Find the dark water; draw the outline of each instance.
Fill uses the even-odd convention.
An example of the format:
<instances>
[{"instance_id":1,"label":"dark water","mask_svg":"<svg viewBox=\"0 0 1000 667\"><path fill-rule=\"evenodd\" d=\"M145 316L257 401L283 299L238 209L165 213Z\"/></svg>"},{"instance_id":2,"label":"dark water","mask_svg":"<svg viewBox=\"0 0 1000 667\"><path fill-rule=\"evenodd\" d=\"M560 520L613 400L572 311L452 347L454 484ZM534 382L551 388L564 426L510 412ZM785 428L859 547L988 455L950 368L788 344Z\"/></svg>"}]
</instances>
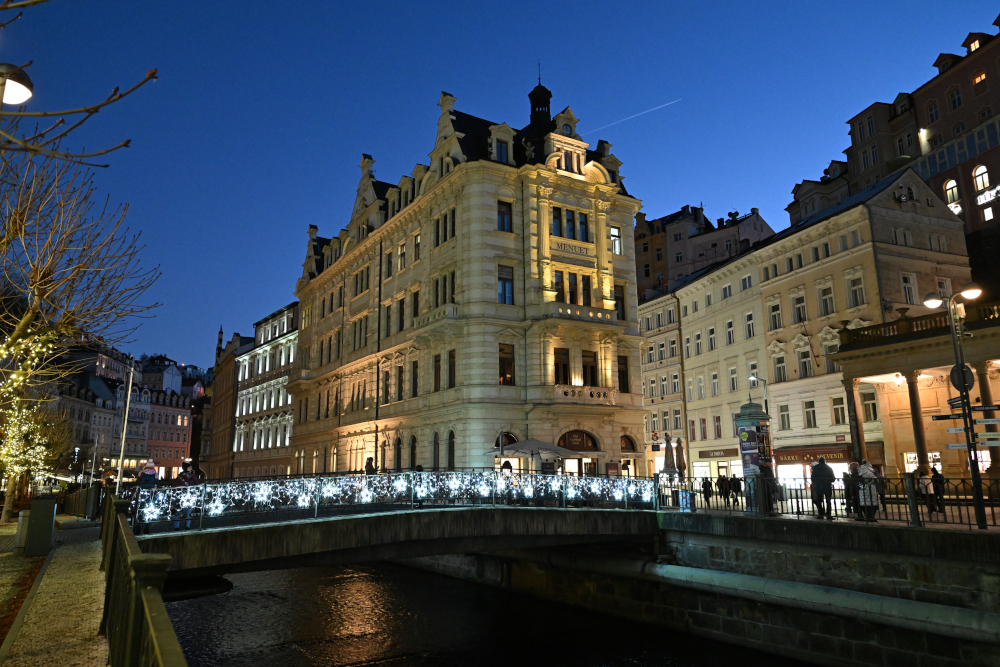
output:
<instances>
[{"instance_id":1,"label":"dark water","mask_svg":"<svg viewBox=\"0 0 1000 667\"><path fill-rule=\"evenodd\" d=\"M535 665L585 667L731 667L735 665L766 665L770 667L799 667L803 663L567 606L543 602L530 597L396 565L382 564L360 567L314 568L232 575L233 590L228 593L168 604L168 609L190 665L276 667L332 665L341 666L529 667Z\"/></svg>"}]
</instances>

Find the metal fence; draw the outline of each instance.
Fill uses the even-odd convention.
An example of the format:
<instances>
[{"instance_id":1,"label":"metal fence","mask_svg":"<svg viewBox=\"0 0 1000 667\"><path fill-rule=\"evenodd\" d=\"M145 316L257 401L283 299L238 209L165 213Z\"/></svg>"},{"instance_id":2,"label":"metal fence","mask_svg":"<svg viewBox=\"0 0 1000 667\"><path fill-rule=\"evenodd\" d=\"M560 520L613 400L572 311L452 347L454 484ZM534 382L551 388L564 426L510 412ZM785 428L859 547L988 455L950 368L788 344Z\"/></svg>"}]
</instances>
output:
<instances>
[{"instance_id":1,"label":"metal fence","mask_svg":"<svg viewBox=\"0 0 1000 667\"><path fill-rule=\"evenodd\" d=\"M113 667L139 665L163 667L183 667L187 664L166 610L161 593L171 556L164 554L142 554L125 515L131 501L115 499L110 492L106 497L102 521L103 557L101 567L106 573L105 601L100 632L107 637L109 648L109 664Z\"/></svg>"},{"instance_id":2,"label":"metal fence","mask_svg":"<svg viewBox=\"0 0 1000 667\"><path fill-rule=\"evenodd\" d=\"M868 523L882 521L901 522L912 526L935 525L963 525L971 528L976 525L972 480L951 478L923 479L908 475L901 478L883 478L855 481L836 479L826 494L808 478L755 479L688 478L683 480L661 476L658 482L658 508L684 511L716 511L793 518L851 519ZM987 523L991 526L1000 525L1000 480L986 479L981 482L986 505ZM758 497L757 486L765 490Z\"/></svg>"},{"instance_id":3,"label":"metal fence","mask_svg":"<svg viewBox=\"0 0 1000 667\"><path fill-rule=\"evenodd\" d=\"M103 484L96 484L65 495L63 501L62 514L80 516L92 519L97 518L101 513L103 490Z\"/></svg>"},{"instance_id":4,"label":"metal fence","mask_svg":"<svg viewBox=\"0 0 1000 667\"><path fill-rule=\"evenodd\" d=\"M192 529L344 514L454 506L490 505L495 506L588 508L656 509L656 479L608 476L581 476L507 472L480 469L461 471L397 472L383 474L326 474L304 477L207 483L194 486L128 490L136 533L178 529Z\"/></svg>"}]
</instances>

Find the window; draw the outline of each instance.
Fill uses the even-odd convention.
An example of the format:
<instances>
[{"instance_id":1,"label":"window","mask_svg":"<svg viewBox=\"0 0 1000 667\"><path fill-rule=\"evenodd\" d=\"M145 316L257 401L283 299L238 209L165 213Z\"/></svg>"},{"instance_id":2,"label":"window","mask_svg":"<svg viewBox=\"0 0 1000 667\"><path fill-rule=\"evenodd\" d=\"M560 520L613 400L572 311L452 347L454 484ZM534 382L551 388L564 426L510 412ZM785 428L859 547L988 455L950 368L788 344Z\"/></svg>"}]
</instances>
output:
<instances>
[{"instance_id":1,"label":"window","mask_svg":"<svg viewBox=\"0 0 1000 667\"><path fill-rule=\"evenodd\" d=\"M680 393L679 373L671 373L670 393L675 394Z\"/></svg>"},{"instance_id":2,"label":"window","mask_svg":"<svg viewBox=\"0 0 1000 667\"><path fill-rule=\"evenodd\" d=\"M697 300L696 300L692 302L692 313L697 313L699 309L699 305Z\"/></svg>"},{"instance_id":3,"label":"window","mask_svg":"<svg viewBox=\"0 0 1000 667\"><path fill-rule=\"evenodd\" d=\"M793 316L793 321L796 323L801 323L807 321L808 317L807 314L806 301L804 296L797 296L792 298Z\"/></svg>"},{"instance_id":4,"label":"window","mask_svg":"<svg viewBox=\"0 0 1000 667\"><path fill-rule=\"evenodd\" d=\"M656 386L655 379L651 378L648 381L648 397L652 398L656 396Z\"/></svg>"},{"instance_id":5,"label":"window","mask_svg":"<svg viewBox=\"0 0 1000 667\"><path fill-rule=\"evenodd\" d=\"M419 386L418 361L412 361L411 366L411 397L417 397L418 395Z\"/></svg>"},{"instance_id":6,"label":"window","mask_svg":"<svg viewBox=\"0 0 1000 667\"><path fill-rule=\"evenodd\" d=\"M798 352L797 356L798 358L798 369L800 378L807 378L813 376L812 351L804 350Z\"/></svg>"},{"instance_id":7,"label":"window","mask_svg":"<svg viewBox=\"0 0 1000 667\"><path fill-rule=\"evenodd\" d=\"M554 348L554 355L555 377L554 382L558 385L566 385L570 384L569 364L569 348Z\"/></svg>"},{"instance_id":8,"label":"window","mask_svg":"<svg viewBox=\"0 0 1000 667\"><path fill-rule=\"evenodd\" d=\"M781 405L779 408L779 430L785 431L791 429L789 407L788 405Z\"/></svg>"},{"instance_id":9,"label":"window","mask_svg":"<svg viewBox=\"0 0 1000 667\"><path fill-rule=\"evenodd\" d=\"M848 292L848 303L851 308L857 307L866 304L864 287L862 278L857 278L849 279Z\"/></svg>"},{"instance_id":10,"label":"window","mask_svg":"<svg viewBox=\"0 0 1000 667\"><path fill-rule=\"evenodd\" d=\"M866 120L868 129L869 136L874 136L874 132L873 117L869 115Z\"/></svg>"},{"instance_id":11,"label":"window","mask_svg":"<svg viewBox=\"0 0 1000 667\"><path fill-rule=\"evenodd\" d=\"M623 355L618 357L618 390L623 393L630 393L630 385L628 365L628 357Z\"/></svg>"},{"instance_id":12,"label":"window","mask_svg":"<svg viewBox=\"0 0 1000 667\"><path fill-rule=\"evenodd\" d=\"M991 108L987 107L980 111L979 116L979 120L985 120L991 117L992 113Z\"/></svg>"},{"instance_id":13,"label":"window","mask_svg":"<svg viewBox=\"0 0 1000 667\"><path fill-rule=\"evenodd\" d=\"M861 397L863 408L865 422L871 422L878 421L878 407L875 392L861 392Z\"/></svg>"},{"instance_id":14,"label":"window","mask_svg":"<svg viewBox=\"0 0 1000 667\"><path fill-rule=\"evenodd\" d=\"M980 192L988 188L990 184L987 167L980 165L973 171L974 184L977 192Z\"/></svg>"},{"instance_id":15,"label":"window","mask_svg":"<svg viewBox=\"0 0 1000 667\"><path fill-rule=\"evenodd\" d=\"M642 245L642 252L644 253L648 252L649 248L648 242L644 242Z\"/></svg>"},{"instance_id":16,"label":"window","mask_svg":"<svg viewBox=\"0 0 1000 667\"><path fill-rule=\"evenodd\" d=\"M714 416L715 432L715 439L722 439L722 431L721 416Z\"/></svg>"},{"instance_id":17,"label":"window","mask_svg":"<svg viewBox=\"0 0 1000 667\"><path fill-rule=\"evenodd\" d=\"M691 379L687 379L686 384L686 396L688 401L693 400L693 382Z\"/></svg>"},{"instance_id":18,"label":"window","mask_svg":"<svg viewBox=\"0 0 1000 667\"><path fill-rule=\"evenodd\" d=\"M795 258L796 260L796 268L801 268L804 266L803 257L801 253L797 253Z\"/></svg>"},{"instance_id":19,"label":"window","mask_svg":"<svg viewBox=\"0 0 1000 667\"><path fill-rule=\"evenodd\" d=\"M755 334L754 317L752 312L745 314L745 338L749 339L754 337Z\"/></svg>"},{"instance_id":20,"label":"window","mask_svg":"<svg viewBox=\"0 0 1000 667\"><path fill-rule=\"evenodd\" d=\"M814 247L812 248L811 249L811 253L812 261L815 262L819 261L820 258L819 249L818 247Z\"/></svg>"},{"instance_id":21,"label":"window","mask_svg":"<svg viewBox=\"0 0 1000 667\"><path fill-rule=\"evenodd\" d=\"M739 385L738 381L737 370L734 366L728 369L729 383L729 392L734 392L738 391Z\"/></svg>"},{"instance_id":22,"label":"window","mask_svg":"<svg viewBox=\"0 0 1000 667\"><path fill-rule=\"evenodd\" d=\"M654 349L652 345L647 348L646 363L649 364L653 363L654 357Z\"/></svg>"},{"instance_id":23,"label":"window","mask_svg":"<svg viewBox=\"0 0 1000 667\"><path fill-rule=\"evenodd\" d=\"M676 339L670 339L668 342L668 357L673 358L677 356L677 343Z\"/></svg>"},{"instance_id":24,"label":"window","mask_svg":"<svg viewBox=\"0 0 1000 667\"><path fill-rule=\"evenodd\" d=\"M673 422L672 427L675 430L679 430L682 428L681 413L680 409L674 409L672 414L672 418Z\"/></svg>"},{"instance_id":25,"label":"window","mask_svg":"<svg viewBox=\"0 0 1000 667\"><path fill-rule=\"evenodd\" d=\"M965 132L965 125L964 121L954 126L954 132L955 136L959 136Z\"/></svg>"},{"instance_id":26,"label":"window","mask_svg":"<svg viewBox=\"0 0 1000 667\"><path fill-rule=\"evenodd\" d=\"M846 414L845 397L836 397L832 399L832 416L834 425L843 425L847 423Z\"/></svg>"},{"instance_id":27,"label":"window","mask_svg":"<svg viewBox=\"0 0 1000 667\"><path fill-rule=\"evenodd\" d=\"M832 315L835 311L835 307L833 289L832 287L823 287L819 289L819 298L820 316L827 316Z\"/></svg>"},{"instance_id":28,"label":"window","mask_svg":"<svg viewBox=\"0 0 1000 667\"><path fill-rule=\"evenodd\" d=\"M457 367L456 350L451 350L448 354L448 388L454 388L456 384Z\"/></svg>"},{"instance_id":29,"label":"window","mask_svg":"<svg viewBox=\"0 0 1000 667\"><path fill-rule=\"evenodd\" d=\"M710 381L710 388L711 396L716 397L719 393L719 382L718 373L712 373Z\"/></svg>"},{"instance_id":30,"label":"window","mask_svg":"<svg viewBox=\"0 0 1000 667\"><path fill-rule=\"evenodd\" d=\"M936 122L939 118L939 113L938 108L936 102L932 102L931 104L927 106L928 124Z\"/></svg>"},{"instance_id":31,"label":"window","mask_svg":"<svg viewBox=\"0 0 1000 667\"><path fill-rule=\"evenodd\" d=\"M664 375L660 379L660 392L661 396L666 396L668 393L668 377Z\"/></svg>"},{"instance_id":32,"label":"window","mask_svg":"<svg viewBox=\"0 0 1000 667\"><path fill-rule=\"evenodd\" d=\"M610 227L611 252L616 255L622 255L622 248L621 229L618 227Z\"/></svg>"},{"instance_id":33,"label":"window","mask_svg":"<svg viewBox=\"0 0 1000 667\"><path fill-rule=\"evenodd\" d=\"M973 91L975 96L978 96L987 91L986 75L984 70L973 75Z\"/></svg>"},{"instance_id":34,"label":"window","mask_svg":"<svg viewBox=\"0 0 1000 667\"><path fill-rule=\"evenodd\" d=\"M803 403L804 417L804 428L817 428L816 410L814 401L807 401Z\"/></svg>"},{"instance_id":35,"label":"window","mask_svg":"<svg viewBox=\"0 0 1000 667\"><path fill-rule=\"evenodd\" d=\"M582 377L584 385L592 387L600 386L600 381L598 375L597 355L595 351L582 350Z\"/></svg>"},{"instance_id":36,"label":"window","mask_svg":"<svg viewBox=\"0 0 1000 667\"><path fill-rule=\"evenodd\" d=\"M707 440L708 437L707 432L707 421L705 418L701 418L700 420L701 440Z\"/></svg>"},{"instance_id":37,"label":"window","mask_svg":"<svg viewBox=\"0 0 1000 667\"><path fill-rule=\"evenodd\" d=\"M863 171L867 171L869 168L869 157L867 151L862 151L862 167Z\"/></svg>"},{"instance_id":38,"label":"window","mask_svg":"<svg viewBox=\"0 0 1000 667\"><path fill-rule=\"evenodd\" d=\"M665 358L665 344L661 342L658 345L658 360L663 361Z\"/></svg>"},{"instance_id":39,"label":"window","mask_svg":"<svg viewBox=\"0 0 1000 667\"><path fill-rule=\"evenodd\" d=\"M691 337L685 337L685 341L684 345L685 351L685 358L691 358Z\"/></svg>"},{"instance_id":40,"label":"window","mask_svg":"<svg viewBox=\"0 0 1000 667\"><path fill-rule=\"evenodd\" d=\"M855 230L851 232L852 238L852 247L857 247L861 245L861 238L859 230Z\"/></svg>"},{"instance_id":41,"label":"window","mask_svg":"<svg viewBox=\"0 0 1000 667\"><path fill-rule=\"evenodd\" d=\"M950 106L951 110L955 110L961 107L962 103L961 94L960 89L955 89L949 93L949 98Z\"/></svg>"},{"instance_id":42,"label":"window","mask_svg":"<svg viewBox=\"0 0 1000 667\"><path fill-rule=\"evenodd\" d=\"M708 350L712 351L716 349L716 337L715 328L713 327L708 329Z\"/></svg>"},{"instance_id":43,"label":"window","mask_svg":"<svg viewBox=\"0 0 1000 667\"><path fill-rule=\"evenodd\" d=\"M648 264L644 264L643 272L643 276L648 278L651 274L650 265Z\"/></svg>"},{"instance_id":44,"label":"window","mask_svg":"<svg viewBox=\"0 0 1000 667\"><path fill-rule=\"evenodd\" d=\"M498 303L509 305L514 305L513 294L513 267L503 266L498 266Z\"/></svg>"},{"instance_id":45,"label":"window","mask_svg":"<svg viewBox=\"0 0 1000 667\"><path fill-rule=\"evenodd\" d=\"M689 421L689 441L697 441L696 434L696 423L693 419Z\"/></svg>"},{"instance_id":46,"label":"window","mask_svg":"<svg viewBox=\"0 0 1000 667\"><path fill-rule=\"evenodd\" d=\"M872 166L878 165L879 161L878 155L877 146L871 146L871 152Z\"/></svg>"},{"instance_id":47,"label":"window","mask_svg":"<svg viewBox=\"0 0 1000 667\"><path fill-rule=\"evenodd\" d=\"M994 217L992 207L988 207L982 210L984 211L982 213L984 221L991 221Z\"/></svg>"},{"instance_id":48,"label":"window","mask_svg":"<svg viewBox=\"0 0 1000 667\"><path fill-rule=\"evenodd\" d=\"M658 412L653 412L651 415L651 425L652 431L659 431L659 417Z\"/></svg>"},{"instance_id":49,"label":"window","mask_svg":"<svg viewBox=\"0 0 1000 667\"><path fill-rule=\"evenodd\" d=\"M578 241L590 243L589 236L590 238L589 230L588 219L586 214L582 212L578 214ZM661 259L659 249L657 255L657 259Z\"/></svg>"},{"instance_id":50,"label":"window","mask_svg":"<svg viewBox=\"0 0 1000 667\"><path fill-rule=\"evenodd\" d=\"M916 274L904 273L901 276L904 302L911 305L917 305L917 289Z\"/></svg>"},{"instance_id":51,"label":"window","mask_svg":"<svg viewBox=\"0 0 1000 667\"><path fill-rule=\"evenodd\" d=\"M932 147L937 148L942 144L944 140L942 135L939 134L932 137L931 142Z\"/></svg>"},{"instance_id":52,"label":"window","mask_svg":"<svg viewBox=\"0 0 1000 667\"><path fill-rule=\"evenodd\" d=\"M865 138L865 128L863 123L858 123L857 127L858 137L859 141L863 141Z\"/></svg>"},{"instance_id":53,"label":"window","mask_svg":"<svg viewBox=\"0 0 1000 667\"><path fill-rule=\"evenodd\" d=\"M695 356L702 354L702 334L699 332L695 334Z\"/></svg>"},{"instance_id":54,"label":"window","mask_svg":"<svg viewBox=\"0 0 1000 667\"><path fill-rule=\"evenodd\" d=\"M841 252L848 251L848 240L846 235L841 235L839 238L839 248Z\"/></svg>"},{"instance_id":55,"label":"window","mask_svg":"<svg viewBox=\"0 0 1000 667\"><path fill-rule=\"evenodd\" d=\"M774 368L774 382L778 383L787 381L787 375L784 355L775 357L773 362Z\"/></svg>"},{"instance_id":56,"label":"window","mask_svg":"<svg viewBox=\"0 0 1000 667\"><path fill-rule=\"evenodd\" d=\"M949 278L945 278L937 277L936 280L936 285L937 289L940 293L946 297L950 297L952 293L951 288L951 281Z\"/></svg>"},{"instance_id":57,"label":"window","mask_svg":"<svg viewBox=\"0 0 1000 667\"><path fill-rule=\"evenodd\" d=\"M512 205L510 202L502 201L497 201L497 230L503 232L512 232Z\"/></svg>"},{"instance_id":58,"label":"window","mask_svg":"<svg viewBox=\"0 0 1000 667\"><path fill-rule=\"evenodd\" d=\"M568 304L578 305L577 297L578 295L578 277L576 273L568 273Z\"/></svg>"},{"instance_id":59,"label":"window","mask_svg":"<svg viewBox=\"0 0 1000 667\"><path fill-rule=\"evenodd\" d=\"M706 307L708 307L712 305L712 296L713 295L709 294L705 296L705 303Z\"/></svg>"},{"instance_id":60,"label":"window","mask_svg":"<svg viewBox=\"0 0 1000 667\"><path fill-rule=\"evenodd\" d=\"M506 164L508 163L508 144L506 141L496 140L496 161Z\"/></svg>"},{"instance_id":61,"label":"window","mask_svg":"<svg viewBox=\"0 0 1000 667\"><path fill-rule=\"evenodd\" d=\"M752 276L748 275L741 278L741 290L749 290L752 286Z\"/></svg>"},{"instance_id":62,"label":"window","mask_svg":"<svg viewBox=\"0 0 1000 667\"><path fill-rule=\"evenodd\" d=\"M769 322L770 330L776 330L782 328L781 308L780 303L776 303L769 306Z\"/></svg>"},{"instance_id":63,"label":"window","mask_svg":"<svg viewBox=\"0 0 1000 667\"><path fill-rule=\"evenodd\" d=\"M969 53L970 53L976 50L980 47L980 43L978 39L970 43L969 48Z\"/></svg>"},{"instance_id":64,"label":"window","mask_svg":"<svg viewBox=\"0 0 1000 667\"><path fill-rule=\"evenodd\" d=\"M722 287L721 298L726 299L732 297L732 285L726 285Z\"/></svg>"},{"instance_id":65,"label":"window","mask_svg":"<svg viewBox=\"0 0 1000 667\"><path fill-rule=\"evenodd\" d=\"M894 243L901 246L912 247L913 244L910 230L903 228L894 228Z\"/></svg>"},{"instance_id":66,"label":"window","mask_svg":"<svg viewBox=\"0 0 1000 667\"><path fill-rule=\"evenodd\" d=\"M565 303L564 275L562 271L553 271L554 285L554 289L556 293L555 300L561 303Z\"/></svg>"},{"instance_id":67,"label":"window","mask_svg":"<svg viewBox=\"0 0 1000 667\"><path fill-rule=\"evenodd\" d=\"M570 210L565 210L565 237L572 240L576 240L576 235L575 233L576 229L574 212Z\"/></svg>"},{"instance_id":68,"label":"window","mask_svg":"<svg viewBox=\"0 0 1000 667\"><path fill-rule=\"evenodd\" d=\"M616 313L616 319L621 320L626 320L625 300L624 289L623 285L615 285L613 291Z\"/></svg>"},{"instance_id":69,"label":"window","mask_svg":"<svg viewBox=\"0 0 1000 667\"><path fill-rule=\"evenodd\" d=\"M662 261L662 248L657 248L656 251L656 260L658 261Z\"/></svg>"},{"instance_id":70,"label":"window","mask_svg":"<svg viewBox=\"0 0 1000 667\"><path fill-rule=\"evenodd\" d=\"M514 350L514 345L499 344L499 384L504 385L515 386L515 381Z\"/></svg>"},{"instance_id":71,"label":"window","mask_svg":"<svg viewBox=\"0 0 1000 667\"><path fill-rule=\"evenodd\" d=\"M959 196L958 191L958 185L956 181L952 179L947 181L944 185L946 199L946 203L950 204L958 200Z\"/></svg>"},{"instance_id":72,"label":"window","mask_svg":"<svg viewBox=\"0 0 1000 667\"><path fill-rule=\"evenodd\" d=\"M726 322L725 328L726 334L726 345L731 345L735 343L734 322L731 320Z\"/></svg>"},{"instance_id":73,"label":"window","mask_svg":"<svg viewBox=\"0 0 1000 667\"><path fill-rule=\"evenodd\" d=\"M794 268L794 263L792 258L786 258L786 273L790 273L794 271L795 267Z\"/></svg>"},{"instance_id":74,"label":"window","mask_svg":"<svg viewBox=\"0 0 1000 667\"><path fill-rule=\"evenodd\" d=\"M675 309L671 308L667 310L667 324L671 324L676 323Z\"/></svg>"},{"instance_id":75,"label":"window","mask_svg":"<svg viewBox=\"0 0 1000 667\"><path fill-rule=\"evenodd\" d=\"M662 313L658 311L655 315L656 325L657 329L663 326L662 319Z\"/></svg>"}]
</instances>

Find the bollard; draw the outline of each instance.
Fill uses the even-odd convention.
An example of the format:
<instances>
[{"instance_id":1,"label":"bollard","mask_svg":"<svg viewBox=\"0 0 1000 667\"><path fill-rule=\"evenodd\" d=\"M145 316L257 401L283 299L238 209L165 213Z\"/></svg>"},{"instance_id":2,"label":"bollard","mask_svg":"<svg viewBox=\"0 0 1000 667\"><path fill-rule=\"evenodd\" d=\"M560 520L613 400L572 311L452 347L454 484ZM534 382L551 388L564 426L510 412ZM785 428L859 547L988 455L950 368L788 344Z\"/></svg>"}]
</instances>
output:
<instances>
[{"instance_id":1,"label":"bollard","mask_svg":"<svg viewBox=\"0 0 1000 667\"><path fill-rule=\"evenodd\" d=\"M904 483L907 497L909 513L909 526L914 527L920 527L922 526L916 494L915 481L913 472L904 473Z\"/></svg>"}]
</instances>

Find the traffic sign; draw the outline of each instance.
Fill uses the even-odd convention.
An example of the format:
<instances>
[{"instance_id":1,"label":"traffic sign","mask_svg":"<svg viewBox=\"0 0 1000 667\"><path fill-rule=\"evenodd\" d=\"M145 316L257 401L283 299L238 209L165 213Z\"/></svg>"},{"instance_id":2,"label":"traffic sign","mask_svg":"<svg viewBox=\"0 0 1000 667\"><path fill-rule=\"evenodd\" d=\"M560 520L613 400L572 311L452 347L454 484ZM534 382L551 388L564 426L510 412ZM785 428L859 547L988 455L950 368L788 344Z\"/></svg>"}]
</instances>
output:
<instances>
[{"instance_id":1,"label":"traffic sign","mask_svg":"<svg viewBox=\"0 0 1000 667\"><path fill-rule=\"evenodd\" d=\"M951 370L950 375L950 381L957 391L970 390L975 386L975 377L972 371L968 366L956 364Z\"/></svg>"},{"instance_id":2,"label":"traffic sign","mask_svg":"<svg viewBox=\"0 0 1000 667\"><path fill-rule=\"evenodd\" d=\"M963 443L950 443L946 445L946 449L967 449L967 444Z\"/></svg>"},{"instance_id":3,"label":"traffic sign","mask_svg":"<svg viewBox=\"0 0 1000 667\"><path fill-rule=\"evenodd\" d=\"M958 396L950 399L948 399L947 403L952 406L957 405L961 405L962 401L962 397Z\"/></svg>"},{"instance_id":4,"label":"traffic sign","mask_svg":"<svg viewBox=\"0 0 1000 667\"><path fill-rule=\"evenodd\" d=\"M959 433L963 433L967 430L966 429L965 427L959 427L955 428L949 428L947 429L947 433L952 434Z\"/></svg>"},{"instance_id":5,"label":"traffic sign","mask_svg":"<svg viewBox=\"0 0 1000 667\"><path fill-rule=\"evenodd\" d=\"M1000 406L996 405L990 405L988 406L972 406L971 409L973 411L1000 411Z\"/></svg>"},{"instance_id":6,"label":"traffic sign","mask_svg":"<svg viewBox=\"0 0 1000 667\"><path fill-rule=\"evenodd\" d=\"M989 418L985 419L974 419L975 424L1000 424L1000 418Z\"/></svg>"},{"instance_id":7,"label":"traffic sign","mask_svg":"<svg viewBox=\"0 0 1000 667\"><path fill-rule=\"evenodd\" d=\"M944 420L955 420L962 419L963 415L959 414L957 415L933 415L931 419L935 421Z\"/></svg>"}]
</instances>

